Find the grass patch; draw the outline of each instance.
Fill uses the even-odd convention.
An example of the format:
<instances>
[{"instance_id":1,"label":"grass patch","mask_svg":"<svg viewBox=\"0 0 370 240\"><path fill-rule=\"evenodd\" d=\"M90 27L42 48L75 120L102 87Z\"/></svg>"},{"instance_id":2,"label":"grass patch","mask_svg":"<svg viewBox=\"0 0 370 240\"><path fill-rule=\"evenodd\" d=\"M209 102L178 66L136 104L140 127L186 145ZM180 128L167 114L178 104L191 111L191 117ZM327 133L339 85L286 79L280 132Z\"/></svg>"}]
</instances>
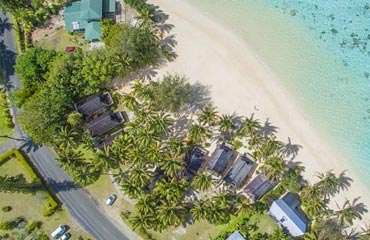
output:
<instances>
[{"instance_id":1,"label":"grass patch","mask_svg":"<svg viewBox=\"0 0 370 240\"><path fill-rule=\"evenodd\" d=\"M38 192L33 195L29 194L15 193L6 193L0 192L0 207L7 206L11 206L12 210L9 212L2 212L0 215L0 222L9 221L17 217L22 216L29 221L38 221L42 222L41 231L46 232L44 233L49 234L60 224L66 224L70 226L72 235L77 239L76 235L79 236L90 237L69 215L65 208L60 211L49 217L43 217L42 214L45 208L45 202L47 198L45 192ZM0 234L4 234L6 233L11 234L17 234L12 231L8 231L0 230Z\"/></svg>"},{"instance_id":2,"label":"grass patch","mask_svg":"<svg viewBox=\"0 0 370 240\"><path fill-rule=\"evenodd\" d=\"M88 43L86 43L82 37L78 35L73 35L69 33L62 27L58 27L58 28L47 31L40 31L40 35L33 41L34 45L46 48L53 49L60 51L65 51L66 46L74 46L82 48L83 50L87 50L88 48Z\"/></svg>"},{"instance_id":3,"label":"grass patch","mask_svg":"<svg viewBox=\"0 0 370 240\"><path fill-rule=\"evenodd\" d=\"M51 232L60 224L66 224L70 226L72 235L77 239L77 236L90 237L70 216L66 210L62 208L61 210L48 217L43 216L45 209L45 203L51 203L55 201L48 191L39 191L32 194L16 193L0 192L0 208L7 206L11 206L12 211L6 212L2 212L0 215L0 222L9 221L17 217L23 216L30 224L33 221L41 222L41 231L48 235ZM24 164L14 158L14 150L0 156L0 175L15 176L21 174L25 177L27 181L32 181L33 179L29 174L30 169L26 169ZM23 230L9 230L11 231L1 230L0 235L8 233L12 238L10 239L16 239L17 234ZM9 159L6 161L3 159Z\"/></svg>"},{"instance_id":4,"label":"grass patch","mask_svg":"<svg viewBox=\"0 0 370 240\"><path fill-rule=\"evenodd\" d=\"M188 226L185 228L176 228L172 227L167 230L160 233L159 232L149 231L155 239L162 240L170 240L174 239L178 240L197 239L202 239L206 240L215 238L219 233L221 231L227 226L225 225L217 225L217 226L210 224L205 220L202 220Z\"/></svg>"},{"instance_id":5,"label":"grass patch","mask_svg":"<svg viewBox=\"0 0 370 240\"><path fill-rule=\"evenodd\" d=\"M9 176L15 176L21 174L22 174L25 179L27 182L31 182L32 180L32 178L28 175L26 169L20 164L15 162L18 161L14 158L13 158L11 159L10 159L1 165L0 163L0 176L8 175Z\"/></svg>"},{"instance_id":6,"label":"grass patch","mask_svg":"<svg viewBox=\"0 0 370 240\"><path fill-rule=\"evenodd\" d=\"M257 232L264 234L263 233L271 234L277 228L276 224L271 217L267 214L255 214L249 219L249 223L253 225L254 224L255 224L259 227L258 228Z\"/></svg>"},{"instance_id":7,"label":"grass patch","mask_svg":"<svg viewBox=\"0 0 370 240\"><path fill-rule=\"evenodd\" d=\"M13 135L13 129L8 123L9 116L8 112L9 112L8 104L6 98L6 96L4 92L0 92L0 136L9 136L9 137ZM4 137L0 137L0 144L1 144L9 140L9 139ZM3 74L2 71L0 73L1 75ZM0 77L4 78L3 77L3 76Z\"/></svg>"},{"instance_id":8,"label":"grass patch","mask_svg":"<svg viewBox=\"0 0 370 240\"><path fill-rule=\"evenodd\" d=\"M96 182L86 187L85 188L85 189L89 194L93 196L94 199L101 202L106 200L110 194L114 193L117 194L116 190L112 182L110 177L107 175L102 175Z\"/></svg>"}]
</instances>

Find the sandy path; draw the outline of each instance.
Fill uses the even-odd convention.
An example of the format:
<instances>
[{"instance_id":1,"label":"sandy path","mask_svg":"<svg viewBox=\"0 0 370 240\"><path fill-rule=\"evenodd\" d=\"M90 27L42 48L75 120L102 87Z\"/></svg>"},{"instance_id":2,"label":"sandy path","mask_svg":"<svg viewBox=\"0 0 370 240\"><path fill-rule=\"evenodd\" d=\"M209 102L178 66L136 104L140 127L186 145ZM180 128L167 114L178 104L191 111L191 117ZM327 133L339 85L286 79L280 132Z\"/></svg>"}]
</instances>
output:
<instances>
[{"instance_id":1,"label":"sandy path","mask_svg":"<svg viewBox=\"0 0 370 240\"><path fill-rule=\"evenodd\" d=\"M191 82L198 82L211 87L212 100L221 113L236 113L248 116L253 112L263 121L269 118L274 126L279 126L278 138L286 143L289 136L293 144L301 144L303 148L299 151L296 161L301 161L306 168L306 178L312 182L316 182L315 173L333 169L337 172L347 169L348 175L355 180L349 192L344 192L336 199L339 203L346 197L350 199L362 195L362 201L370 207L370 198L366 189L356 177L351 169L343 164L343 157L327 142L319 136L318 132L290 96L280 81L265 63L264 64L247 43L221 25L199 11L183 0L150 0L149 2L159 6L166 13L170 15L168 22L176 26L171 33L176 35L177 45L175 49L178 56L176 60L158 71L159 76L166 73L177 73L186 75ZM370 213L365 217L370 220ZM255 105L258 110L254 110Z\"/></svg>"}]
</instances>

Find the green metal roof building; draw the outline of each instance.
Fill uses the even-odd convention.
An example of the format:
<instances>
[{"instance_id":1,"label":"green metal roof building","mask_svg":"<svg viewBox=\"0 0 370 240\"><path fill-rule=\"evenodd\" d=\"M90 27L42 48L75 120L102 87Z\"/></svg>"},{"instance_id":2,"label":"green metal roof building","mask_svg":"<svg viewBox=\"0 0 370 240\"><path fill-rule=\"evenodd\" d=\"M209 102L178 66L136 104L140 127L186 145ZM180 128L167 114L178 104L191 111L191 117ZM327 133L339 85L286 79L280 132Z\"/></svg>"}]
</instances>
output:
<instances>
[{"instance_id":1,"label":"green metal roof building","mask_svg":"<svg viewBox=\"0 0 370 240\"><path fill-rule=\"evenodd\" d=\"M80 31L85 32L85 39L91 41L100 39L101 33L101 25L100 20L106 15L111 15L116 13L116 0L82 0L69 3L66 6L63 14L64 18L65 28L68 31Z\"/></svg>"}]
</instances>

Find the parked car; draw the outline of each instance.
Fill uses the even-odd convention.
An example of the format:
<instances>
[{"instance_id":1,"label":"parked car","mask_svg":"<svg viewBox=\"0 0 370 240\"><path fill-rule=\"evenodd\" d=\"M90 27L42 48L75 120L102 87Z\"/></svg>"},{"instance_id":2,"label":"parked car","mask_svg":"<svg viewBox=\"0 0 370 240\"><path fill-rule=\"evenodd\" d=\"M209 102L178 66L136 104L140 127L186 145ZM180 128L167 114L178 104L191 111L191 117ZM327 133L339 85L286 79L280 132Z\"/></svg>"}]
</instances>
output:
<instances>
[{"instance_id":1,"label":"parked car","mask_svg":"<svg viewBox=\"0 0 370 240\"><path fill-rule=\"evenodd\" d=\"M64 233L66 232L67 228L67 226L65 225L61 225L57 227L50 235L50 237L55 239L59 237Z\"/></svg>"},{"instance_id":2,"label":"parked car","mask_svg":"<svg viewBox=\"0 0 370 240\"><path fill-rule=\"evenodd\" d=\"M67 240L71 238L71 233L68 232L66 233L59 238L59 240Z\"/></svg>"},{"instance_id":3,"label":"parked car","mask_svg":"<svg viewBox=\"0 0 370 240\"><path fill-rule=\"evenodd\" d=\"M111 194L106 201L106 205L113 205L113 204L117 198L118 197L114 194Z\"/></svg>"},{"instance_id":4,"label":"parked car","mask_svg":"<svg viewBox=\"0 0 370 240\"><path fill-rule=\"evenodd\" d=\"M75 47L73 46L67 46L66 48L66 52L73 52L75 49Z\"/></svg>"}]
</instances>

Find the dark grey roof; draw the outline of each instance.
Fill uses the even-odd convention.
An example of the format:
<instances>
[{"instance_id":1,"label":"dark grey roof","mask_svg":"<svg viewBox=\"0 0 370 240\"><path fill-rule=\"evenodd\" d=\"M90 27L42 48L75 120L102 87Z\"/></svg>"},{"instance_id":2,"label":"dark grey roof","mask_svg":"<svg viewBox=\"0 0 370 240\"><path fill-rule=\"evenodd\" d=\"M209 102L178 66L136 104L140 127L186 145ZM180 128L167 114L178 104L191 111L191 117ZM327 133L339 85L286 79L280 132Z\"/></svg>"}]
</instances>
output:
<instances>
[{"instance_id":1,"label":"dark grey roof","mask_svg":"<svg viewBox=\"0 0 370 240\"><path fill-rule=\"evenodd\" d=\"M219 174L222 174L231 159L232 159L234 151L229 147L223 144L222 145L218 145L211 158L208 165L209 169L210 169Z\"/></svg>"},{"instance_id":2,"label":"dark grey roof","mask_svg":"<svg viewBox=\"0 0 370 240\"><path fill-rule=\"evenodd\" d=\"M187 178L192 179L196 174L205 159L206 153L206 151L198 147L197 147L192 150L188 159L187 165L186 169L185 174L187 177Z\"/></svg>"},{"instance_id":3,"label":"dark grey roof","mask_svg":"<svg viewBox=\"0 0 370 240\"><path fill-rule=\"evenodd\" d=\"M124 130L119 130L119 131L109 136L104 138L105 139L100 139L99 137L94 139L95 140L97 141L94 141L94 145L98 148L103 148L108 145L112 144L115 139L124 132L122 131Z\"/></svg>"},{"instance_id":4,"label":"dark grey roof","mask_svg":"<svg viewBox=\"0 0 370 240\"><path fill-rule=\"evenodd\" d=\"M92 137L101 136L118 126L124 121L124 119L121 113L117 112L113 114L109 112L108 112L86 124L86 126L90 133Z\"/></svg>"},{"instance_id":5,"label":"dark grey roof","mask_svg":"<svg viewBox=\"0 0 370 240\"><path fill-rule=\"evenodd\" d=\"M248 155L239 155L239 156L233 164L226 176L225 181L231 184L235 187L240 187L244 181L254 168L255 164L252 160L252 157Z\"/></svg>"},{"instance_id":6,"label":"dark grey roof","mask_svg":"<svg viewBox=\"0 0 370 240\"><path fill-rule=\"evenodd\" d=\"M286 194L281 197L281 198L287 205L293 209L297 208L300 204L299 196L293 193L289 192L286 193Z\"/></svg>"},{"instance_id":7,"label":"dark grey roof","mask_svg":"<svg viewBox=\"0 0 370 240\"><path fill-rule=\"evenodd\" d=\"M261 197L267 192L271 189L273 188L274 184L269 179L268 180L264 174L260 174L254 178L244 189L244 193L245 192L251 197L252 201L256 201Z\"/></svg>"},{"instance_id":8,"label":"dark grey roof","mask_svg":"<svg viewBox=\"0 0 370 240\"><path fill-rule=\"evenodd\" d=\"M94 96L92 96L84 100L82 104L77 107L78 111L88 117L90 117L100 111L109 106L113 104L113 101L109 93L100 94L102 93L99 94Z\"/></svg>"}]
</instances>

